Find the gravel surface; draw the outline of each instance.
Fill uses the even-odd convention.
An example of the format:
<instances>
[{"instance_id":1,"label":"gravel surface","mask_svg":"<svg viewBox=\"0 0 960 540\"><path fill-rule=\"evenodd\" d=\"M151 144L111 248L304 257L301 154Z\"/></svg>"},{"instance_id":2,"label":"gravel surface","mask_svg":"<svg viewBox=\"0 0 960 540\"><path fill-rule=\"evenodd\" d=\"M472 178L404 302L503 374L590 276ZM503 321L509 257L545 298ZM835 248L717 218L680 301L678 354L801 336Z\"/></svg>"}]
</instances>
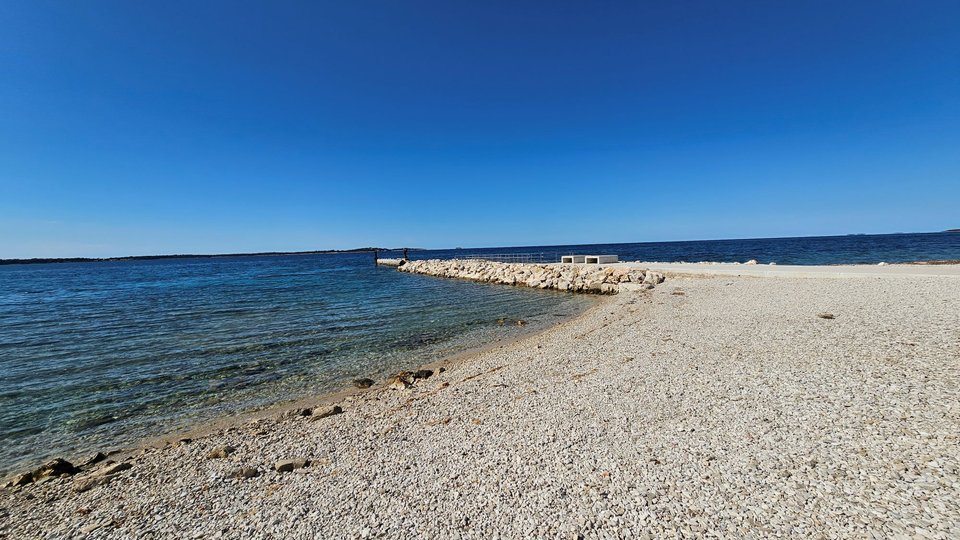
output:
<instances>
[{"instance_id":1,"label":"gravel surface","mask_svg":"<svg viewBox=\"0 0 960 540\"><path fill-rule=\"evenodd\" d=\"M89 472L0 491L0 536L8 538L656 538L688 537L799 538L958 538L960 528L960 280L925 278L804 279L672 278L652 291L627 291L607 299L581 317L530 338L487 351L409 384L379 385L336 403L343 411L323 418L290 414L243 424L205 438L139 454L128 461L132 466L74 490ZM332 402L317 410L330 414Z\"/></svg>"}]
</instances>

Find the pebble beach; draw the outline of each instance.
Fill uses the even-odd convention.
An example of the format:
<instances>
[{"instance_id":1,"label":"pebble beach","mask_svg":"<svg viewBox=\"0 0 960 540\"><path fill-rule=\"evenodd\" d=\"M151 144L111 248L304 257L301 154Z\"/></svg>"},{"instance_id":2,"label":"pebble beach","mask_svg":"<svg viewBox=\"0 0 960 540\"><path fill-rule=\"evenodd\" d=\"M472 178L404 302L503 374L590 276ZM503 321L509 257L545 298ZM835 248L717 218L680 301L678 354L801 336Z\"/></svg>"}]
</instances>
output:
<instances>
[{"instance_id":1,"label":"pebble beach","mask_svg":"<svg viewBox=\"0 0 960 540\"><path fill-rule=\"evenodd\" d=\"M935 275L803 276L669 275L653 288L624 286L579 317L523 339L289 409L126 453L0 491L0 538L51 538L918 538L946 539L960 536L960 277Z\"/></svg>"}]
</instances>

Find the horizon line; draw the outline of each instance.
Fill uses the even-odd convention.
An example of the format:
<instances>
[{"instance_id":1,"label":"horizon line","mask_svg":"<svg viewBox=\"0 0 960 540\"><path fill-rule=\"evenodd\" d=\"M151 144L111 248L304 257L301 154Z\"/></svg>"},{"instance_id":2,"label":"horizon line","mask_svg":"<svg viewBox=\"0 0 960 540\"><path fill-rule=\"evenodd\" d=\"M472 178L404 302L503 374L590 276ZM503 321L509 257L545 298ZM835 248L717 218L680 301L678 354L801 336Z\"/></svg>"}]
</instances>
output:
<instances>
[{"instance_id":1,"label":"horizon line","mask_svg":"<svg viewBox=\"0 0 960 540\"><path fill-rule=\"evenodd\" d=\"M709 238L686 240L649 241L627 242L597 242L593 243L498 246L451 247L435 248L406 247L388 248L370 246L360 248L249 252L217 253L177 253L115 256L107 257L60 257L0 258L0 265L102 262L149 260L183 258L203 258L310 255L362 253L402 251L405 249L413 251L439 251L507 249L542 247L546 248L574 246L651 244L672 243L709 242L814 238L825 238L855 236L882 236L924 234L960 233L960 229L947 229L940 231L905 232L901 231L889 233L855 233L797 236L722 238Z\"/></svg>"}]
</instances>

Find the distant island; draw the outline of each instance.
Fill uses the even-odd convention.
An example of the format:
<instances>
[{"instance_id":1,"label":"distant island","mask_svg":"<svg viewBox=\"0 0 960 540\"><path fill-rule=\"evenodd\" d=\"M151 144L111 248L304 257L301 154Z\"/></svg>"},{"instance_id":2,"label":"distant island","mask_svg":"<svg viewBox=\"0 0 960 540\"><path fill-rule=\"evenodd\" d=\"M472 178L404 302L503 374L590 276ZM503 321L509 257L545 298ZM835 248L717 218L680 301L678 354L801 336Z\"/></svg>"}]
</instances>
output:
<instances>
[{"instance_id":1,"label":"distant island","mask_svg":"<svg viewBox=\"0 0 960 540\"><path fill-rule=\"evenodd\" d=\"M952 233L960 233L960 228L956 229L949 229L943 232Z\"/></svg>"},{"instance_id":2,"label":"distant island","mask_svg":"<svg viewBox=\"0 0 960 540\"><path fill-rule=\"evenodd\" d=\"M402 251L404 248L363 247L344 250L322 250L287 252L266 252L219 254L187 254L153 255L95 258L40 258L18 259L0 259L0 265L25 264L71 263L84 263L122 261L137 261L171 259L204 258L244 257L261 256L287 256L329 254L365 253L396 251ZM422 251L424 248L405 248L411 251Z\"/></svg>"}]
</instances>

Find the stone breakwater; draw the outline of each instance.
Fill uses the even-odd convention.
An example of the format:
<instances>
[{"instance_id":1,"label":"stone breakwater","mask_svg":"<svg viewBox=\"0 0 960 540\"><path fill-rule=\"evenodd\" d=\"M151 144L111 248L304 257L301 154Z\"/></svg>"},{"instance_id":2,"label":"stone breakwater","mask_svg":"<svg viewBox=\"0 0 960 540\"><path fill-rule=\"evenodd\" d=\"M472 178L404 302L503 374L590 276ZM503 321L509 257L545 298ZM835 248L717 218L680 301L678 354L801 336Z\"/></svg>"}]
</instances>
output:
<instances>
[{"instance_id":1,"label":"stone breakwater","mask_svg":"<svg viewBox=\"0 0 960 540\"><path fill-rule=\"evenodd\" d=\"M455 260L426 260L408 261L399 266L399 271L441 277L466 279L476 281L563 291L599 294L617 294L622 284L630 284L649 289L665 280L662 273L642 269L611 266L593 266L549 264L508 263L480 260Z\"/></svg>"}]
</instances>

